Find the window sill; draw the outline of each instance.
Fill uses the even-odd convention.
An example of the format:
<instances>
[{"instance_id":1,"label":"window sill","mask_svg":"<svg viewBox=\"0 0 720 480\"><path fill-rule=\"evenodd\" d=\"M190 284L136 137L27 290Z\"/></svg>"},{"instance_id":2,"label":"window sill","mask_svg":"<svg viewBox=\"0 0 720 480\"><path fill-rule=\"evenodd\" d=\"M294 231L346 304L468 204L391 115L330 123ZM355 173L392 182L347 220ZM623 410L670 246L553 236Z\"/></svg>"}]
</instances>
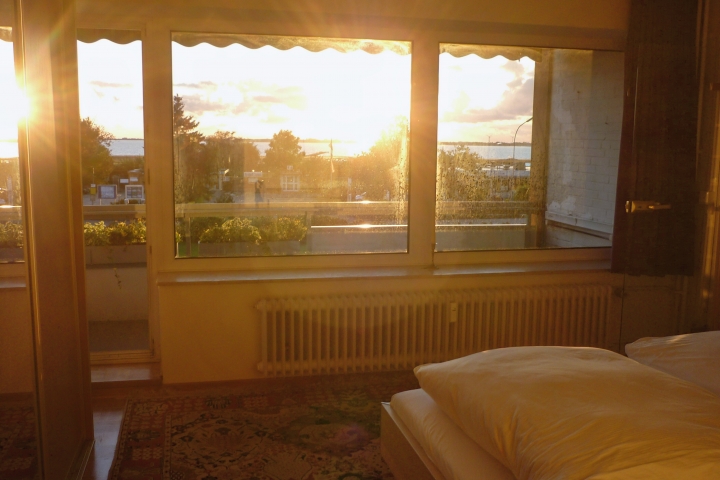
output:
<instances>
[{"instance_id":1,"label":"window sill","mask_svg":"<svg viewBox=\"0 0 720 480\"><path fill-rule=\"evenodd\" d=\"M609 260L596 260L592 261L514 263L503 263L479 265L460 265L429 267L390 267L368 268L324 269L250 271L220 272L165 272L158 275L157 285L162 286L204 284L229 284L266 282L342 280L394 278L444 278L460 276L487 275L517 275L559 273L609 273L610 265Z\"/></svg>"},{"instance_id":2,"label":"window sill","mask_svg":"<svg viewBox=\"0 0 720 480\"><path fill-rule=\"evenodd\" d=\"M0 277L0 290L11 289L25 289L27 286L26 280L24 276L7 276L3 277Z\"/></svg>"}]
</instances>

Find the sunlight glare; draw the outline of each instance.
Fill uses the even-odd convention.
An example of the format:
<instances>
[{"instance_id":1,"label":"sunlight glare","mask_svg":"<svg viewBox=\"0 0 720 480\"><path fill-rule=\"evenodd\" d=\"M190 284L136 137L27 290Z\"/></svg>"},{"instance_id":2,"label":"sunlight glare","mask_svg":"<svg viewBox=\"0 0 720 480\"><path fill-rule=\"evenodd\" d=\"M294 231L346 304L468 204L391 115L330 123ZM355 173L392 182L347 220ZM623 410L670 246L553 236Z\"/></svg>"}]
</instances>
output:
<instances>
[{"instance_id":1,"label":"sunlight glare","mask_svg":"<svg viewBox=\"0 0 720 480\"><path fill-rule=\"evenodd\" d=\"M532 90L534 79L535 62L526 57L514 62L499 55L489 59L485 59L473 54L462 57L455 57L447 53L440 54L438 107L439 111L438 141L488 141L511 142L520 118L524 119L532 113ZM530 129L525 129L518 136L518 141L527 141Z\"/></svg>"},{"instance_id":2,"label":"sunlight glare","mask_svg":"<svg viewBox=\"0 0 720 480\"><path fill-rule=\"evenodd\" d=\"M139 40L126 44L117 44L107 40L101 40L94 43L78 42L78 78L81 116L90 117L117 138L143 138L142 44Z\"/></svg>"},{"instance_id":3,"label":"sunlight glare","mask_svg":"<svg viewBox=\"0 0 720 480\"><path fill-rule=\"evenodd\" d=\"M233 131L240 137L252 139L267 139L283 128L303 139L330 139L350 141L366 150L375 143L383 131L394 124L398 116L409 117L410 99L410 55L403 56L387 51L372 55L362 51L342 53L330 48L319 52L313 52L297 47L282 51L270 46L252 49L236 44L221 48L203 44L188 48L173 42L173 73L174 93L182 96L187 112L200 122L199 130L206 135L219 130Z\"/></svg>"},{"instance_id":4,"label":"sunlight glare","mask_svg":"<svg viewBox=\"0 0 720 480\"><path fill-rule=\"evenodd\" d=\"M0 105L2 105L2 109L0 109L0 141L13 143L12 148L6 145L8 149L15 151L18 133L18 122L25 118L29 111L29 106L27 98L17 85L15 74L13 51L13 44L10 42L0 41ZM3 157L8 155L3 154Z\"/></svg>"}]
</instances>

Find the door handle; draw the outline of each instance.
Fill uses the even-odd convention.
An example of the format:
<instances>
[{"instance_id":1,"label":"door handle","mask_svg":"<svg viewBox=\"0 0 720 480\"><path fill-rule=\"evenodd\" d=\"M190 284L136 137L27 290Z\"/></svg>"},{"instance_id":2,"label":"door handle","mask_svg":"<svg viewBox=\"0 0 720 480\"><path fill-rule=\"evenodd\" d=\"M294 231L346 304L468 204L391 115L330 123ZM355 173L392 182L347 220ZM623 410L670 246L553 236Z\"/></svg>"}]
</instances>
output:
<instances>
[{"instance_id":1,"label":"door handle","mask_svg":"<svg viewBox=\"0 0 720 480\"><path fill-rule=\"evenodd\" d=\"M649 212L659 210L667 210L671 209L671 204L662 204L656 201L626 201L625 207L626 213Z\"/></svg>"}]
</instances>

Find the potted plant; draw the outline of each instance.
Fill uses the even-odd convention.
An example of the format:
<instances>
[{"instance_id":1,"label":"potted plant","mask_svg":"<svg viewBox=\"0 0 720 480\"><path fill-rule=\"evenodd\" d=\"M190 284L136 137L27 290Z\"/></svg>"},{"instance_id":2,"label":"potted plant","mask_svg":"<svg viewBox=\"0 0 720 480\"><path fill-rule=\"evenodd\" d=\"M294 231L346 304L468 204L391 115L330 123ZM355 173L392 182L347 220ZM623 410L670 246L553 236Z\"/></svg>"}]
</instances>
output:
<instances>
[{"instance_id":1,"label":"potted plant","mask_svg":"<svg viewBox=\"0 0 720 480\"><path fill-rule=\"evenodd\" d=\"M106 225L103 221L95 223L88 222L84 223L84 236L86 248L86 265L96 265L146 263L147 259L146 250L146 226L144 220L140 219L128 222L116 222Z\"/></svg>"},{"instance_id":2,"label":"potted plant","mask_svg":"<svg viewBox=\"0 0 720 480\"><path fill-rule=\"evenodd\" d=\"M304 217L280 217L270 222L267 222L259 228L263 240L267 245L271 253L275 255L293 255L301 252L305 241L308 229Z\"/></svg>"},{"instance_id":3,"label":"potted plant","mask_svg":"<svg viewBox=\"0 0 720 480\"><path fill-rule=\"evenodd\" d=\"M245 256L262 255L264 251L260 243L261 238L260 231L247 219L233 218L224 222L220 225L214 225L205 230L200 236L198 246L198 253L200 257L215 256Z\"/></svg>"},{"instance_id":4,"label":"potted plant","mask_svg":"<svg viewBox=\"0 0 720 480\"><path fill-rule=\"evenodd\" d=\"M24 244L23 228L21 224L15 223L9 221L4 223L0 223L0 262L16 262L24 260L23 244Z\"/></svg>"}]
</instances>

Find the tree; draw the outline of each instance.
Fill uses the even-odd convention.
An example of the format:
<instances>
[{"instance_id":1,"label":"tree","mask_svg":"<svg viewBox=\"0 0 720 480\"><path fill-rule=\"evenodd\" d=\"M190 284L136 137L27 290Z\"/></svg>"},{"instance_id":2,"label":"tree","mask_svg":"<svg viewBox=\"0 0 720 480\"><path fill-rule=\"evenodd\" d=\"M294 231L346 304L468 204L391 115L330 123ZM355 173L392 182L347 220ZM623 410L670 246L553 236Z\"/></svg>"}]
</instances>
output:
<instances>
[{"instance_id":1,"label":"tree","mask_svg":"<svg viewBox=\"0 0 720 480\"><path fill-rule=\"evenodd\" d=\"M385 200L388 196L393 200L404 200L406 195L407 176L408 172L407 155L407 143L408 123L406 117L397 118L396 123L382 133L380 139L370 148L369 152L365 152L350 160L348 175L352 180L352 187L355 194L365 193L365 200Z\"/></svg>"},{"instance_id":2,"label":"tree","mask_svg":"<svg viewBox=\"0 0 720 480\"><path fill-rule=\"evenodd\" d=\"M197 202L207 200L214 175L216 179L217 171L213 172L213 164L208 159L204 137L197 129L199 122L184 112L184 104L181 96L175 94L173 109L174 156L175 164L175 201L180 203Z\"/></svg>"},{"instance_id":3,"label":"tree","mask_svg":"<svg viewBox=\"0 0 720 480\"><path fill-rule=\"evenodd\" d=\"M299 144L299 138L293 135L291 131L287 130L281 130L273 135L266 153L263 165L263 170L267 172L269 176L278 176L287 171L288 166L295 168L300 164L305 155Z\"/></svg>"},{"instance_id":4,"label":"tree","mask_svg":"<svg viewBox=\"0 0 720 480\"><path fill-rule=\"evenodd\" d=\"M482 171L484 160L478 154L471 151L468 146L460 145L450 151L442 150L438 152L436 199L440 201L482 201L489 200L489 193L492 189L490 183L496 179L486 176Z\"/></svg>"},{"instance_id":5,"label":"tree","mask_svg":"<svg viewBox=\"0 0 720 480\"><path fill-rule=\"evenodd\" d=\"M256 166L259 162L259 151L254 144L236 136L234 132L222 131L218 131L206 138L206 148L207 154L216 171L227 170L232 180L226 188L234 192L239 193L243 193L243 184L244 178L243 174L246 164Z\"/></svg>"},{"instance_id":6,"label":"tree","mask_svg":"<svg viewBox=\"0 0 720 480\"><path fill-rule=\"evenodd\" d=\"M173 96L173 133L176 140L176 145L181 145L191 143L198 143L203 140L203 135L196 130L199 124L191 115L185 114L183 101L180 95Z\"/></svg>"},{"instance_id":7,"label":"tree","mask_svg":"<svg viewBox=\"0 0 720 480\"><path fill-rule=\"evenodd\" d=\"M97 125L91 118L87 117L81 120L80 128L81 148L82 170L82 180L83 186L88 186L93 183L107 183L110 175L113 169L113 160L109 151L110 142L114 137L102 127Z\"/></svg>"}]
</instances>

